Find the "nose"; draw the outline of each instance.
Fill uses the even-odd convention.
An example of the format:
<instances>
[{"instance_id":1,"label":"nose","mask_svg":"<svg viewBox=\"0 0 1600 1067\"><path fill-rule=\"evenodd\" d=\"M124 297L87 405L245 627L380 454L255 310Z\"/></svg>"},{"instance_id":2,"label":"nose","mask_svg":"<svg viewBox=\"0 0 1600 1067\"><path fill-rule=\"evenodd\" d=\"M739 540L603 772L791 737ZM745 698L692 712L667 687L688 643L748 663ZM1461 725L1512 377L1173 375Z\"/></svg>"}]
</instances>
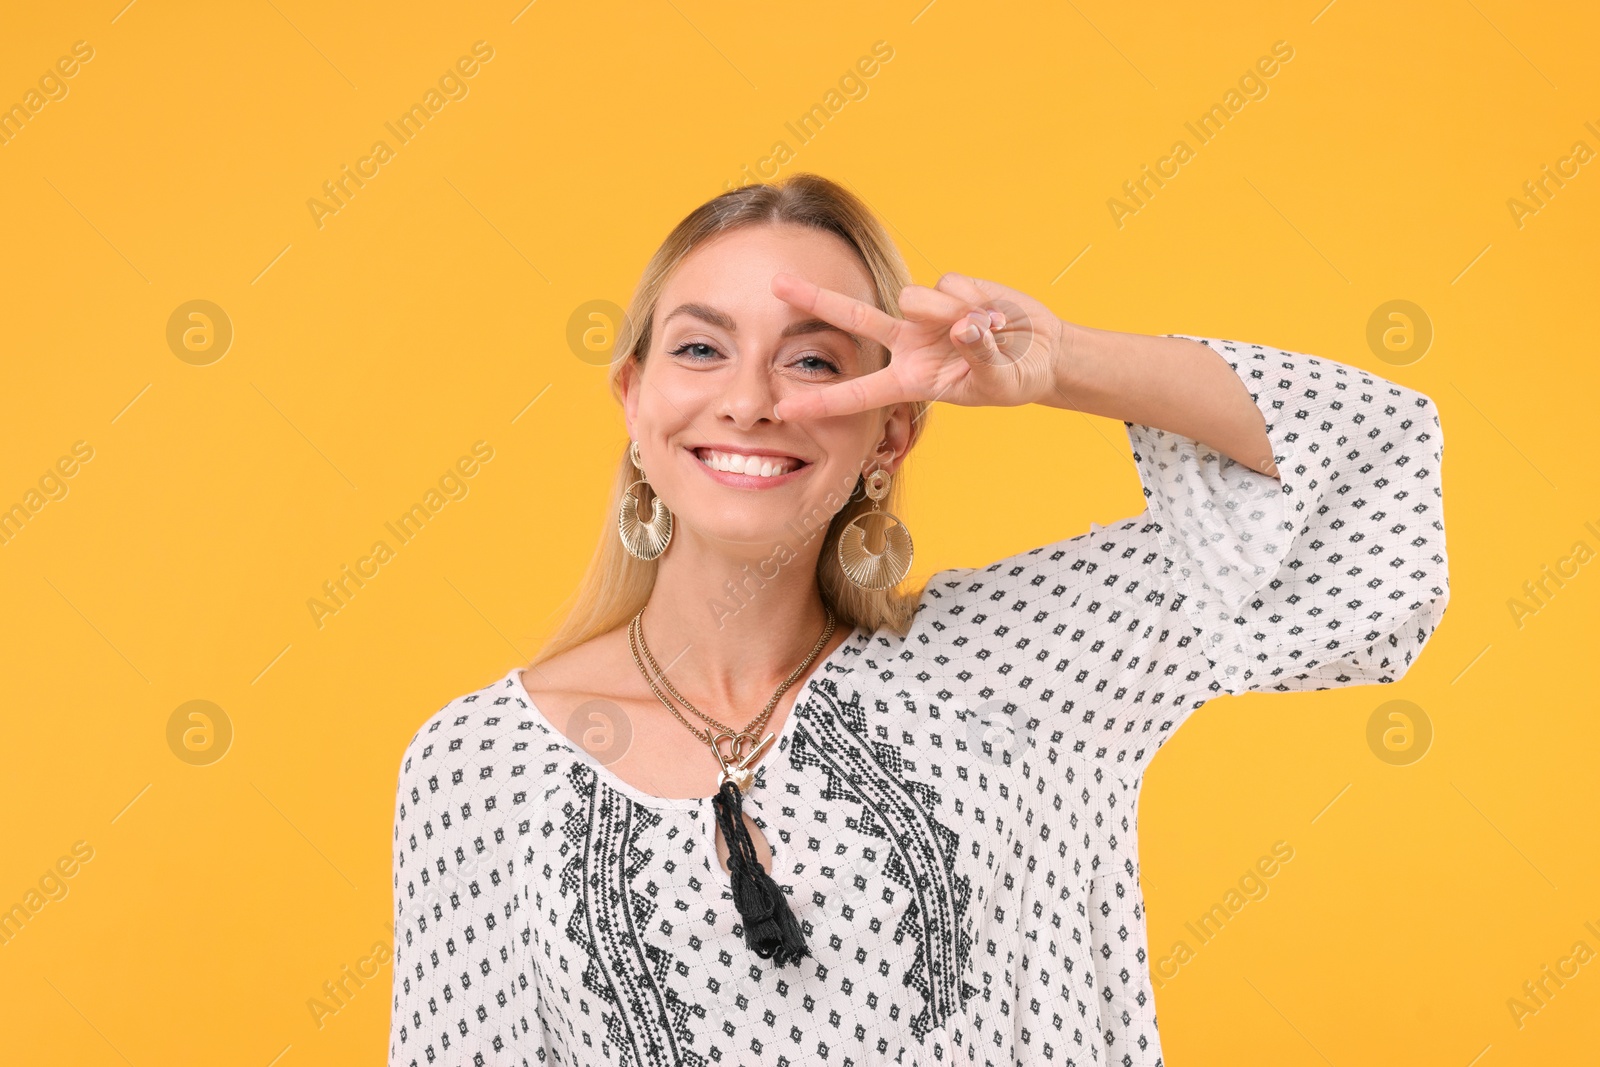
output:
<instances>
[{"instance_id":1,"label":"nose","mask_svg":"<svg viewBox=\"0 0 1600 1067\"><path fill-rule=\"evenodd\" d=\"M751 428L761 421L776 421L772 410L779 398L770 368L770 360L761 355L738 359L734 372L718 402L718 418L728 418L741 429Z\"/></svg>"}]
</instances>

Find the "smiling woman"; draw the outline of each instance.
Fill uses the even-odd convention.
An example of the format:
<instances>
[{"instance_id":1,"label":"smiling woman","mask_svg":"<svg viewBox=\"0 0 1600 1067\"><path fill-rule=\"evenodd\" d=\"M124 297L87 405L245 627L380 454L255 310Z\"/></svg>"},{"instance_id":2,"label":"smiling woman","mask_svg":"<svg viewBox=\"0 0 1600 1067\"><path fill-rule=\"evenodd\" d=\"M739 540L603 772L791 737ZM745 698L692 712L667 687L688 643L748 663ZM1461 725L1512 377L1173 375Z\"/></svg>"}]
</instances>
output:
<instances>
[{"instance_id":1,"label":"smiling woman","mask_svg":"<svg viewBox=\"0 0 1600 1067\"><path fill-rule=\"evenodd\" d=\"M842 186L806 174L717 196L684 217L645 267L608 380L627 422L605 526L569 613L534 660L450 701L419 728L402 757L393 833L397 946L390 1065L911 1063L1160 1064L1134 817L1145 767L1173 732L1215 695L1392 683L1406 673L1441 620L1450 593L1442 513L1442 428L1431 398L1351 366L1258 344L1099 330L1062 321L1032 297L994 282L947 273L934 288L914 285L881 224ZM935 401L972 406L1040 405L1123 420L1148 506L1139 514L983 565L939 571L919 589L904 589L913 543L897 512L898 474Z\"/></svg>"}]
</instances>

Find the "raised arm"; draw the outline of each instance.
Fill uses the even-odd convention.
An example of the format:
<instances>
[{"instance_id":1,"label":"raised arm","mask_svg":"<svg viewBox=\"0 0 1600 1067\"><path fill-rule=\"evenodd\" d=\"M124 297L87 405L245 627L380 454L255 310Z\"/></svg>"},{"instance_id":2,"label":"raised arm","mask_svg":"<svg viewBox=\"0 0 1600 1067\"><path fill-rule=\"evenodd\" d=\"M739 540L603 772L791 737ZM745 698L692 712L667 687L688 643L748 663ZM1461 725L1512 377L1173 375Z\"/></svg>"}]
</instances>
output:
<instances>
[{"instance_id":1,"label":"raised arm","mask_svg":"<svg viewBox=\"0 0 1600 1067\"><path fill-rule=\"evenodd\" d=\"M924 625L950 640L997 639L1068 674L1074 649L1103 605L1153 626L1164 647L1127 660L1181 674L1185 686L1157 694L1193 710L1191 664L1202 655L1213 692L1288 691L1397 681L1409 668L1442 617L1449 595L1442 502L1442 427L1432 398L1357 367L1269 346L1224 340L1125 334L1066 324L1035 299L998 283L947 273L935 289L909 285L901 294L902 319L787 274L772 283L779 297L889 349L893 358L884 370L781 400L780 418L836 415L925 398L972 406L1041 404L1123 419L1149 508L1090 540L1075 536L981 568L997 587L971 569L929 584L930 597L950 601L945 612L931 612ZM1126 724L1130 737L1111 751L1151 752L1129 738L1154 728L1167 733L1182 716ZM985 634L995 615L983 605L1002 603L1017 615Z\"/></svg>"},{"instance_id":2,"label":"raised arm","mask_svg":"<svg viewBox=\"0 0 1600 1067\"><path fill-rule=\"evenodd\" d=\"M1037 402L1158 428L1207 444L1251 469L1278 478L1264 419L1243 383L1225 359L1206 346L1185 338L1117 332L1063 323L1064 338L1053 389Z\"/></svg>"}]
</instances>

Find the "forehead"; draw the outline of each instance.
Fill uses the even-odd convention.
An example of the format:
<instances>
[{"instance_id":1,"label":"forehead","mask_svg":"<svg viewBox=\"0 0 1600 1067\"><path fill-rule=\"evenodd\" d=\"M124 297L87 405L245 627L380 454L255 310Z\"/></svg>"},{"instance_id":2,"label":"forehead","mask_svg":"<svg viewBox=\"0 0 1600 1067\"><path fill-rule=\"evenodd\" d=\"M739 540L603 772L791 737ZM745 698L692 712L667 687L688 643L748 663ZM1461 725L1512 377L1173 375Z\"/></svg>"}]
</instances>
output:
<instances>
[{"instance_id":1,"label":"forehead","mask_svg":"<svg viewBox=\"0 0 1600 1067\"><path fill-rule=\"evenodd\" d=\"M844 239L831 232L793 224L764 224L741 227L703 242L681 261L661 292L658 316L686 301L703 302L738 315L771 314L785 319L806 314L771 294L771 277L782 271L874 306L878 305L870 274L858 255Z\"/></svg>"}]
</instances>

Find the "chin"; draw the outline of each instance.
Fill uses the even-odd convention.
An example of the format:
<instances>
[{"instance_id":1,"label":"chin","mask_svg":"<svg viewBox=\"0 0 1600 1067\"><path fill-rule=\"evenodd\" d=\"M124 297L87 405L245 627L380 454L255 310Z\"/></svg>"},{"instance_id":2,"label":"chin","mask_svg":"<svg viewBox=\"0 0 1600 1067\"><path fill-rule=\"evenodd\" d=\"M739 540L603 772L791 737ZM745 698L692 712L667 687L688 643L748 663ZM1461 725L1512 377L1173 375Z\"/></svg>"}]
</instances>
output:
<instances>
[{"instance_id":1,"label":"chin","mask_svg":"<svg viewBox=\"0 0 1600 1067\"><path fill-rule=\"evenodd\" d=\"M685 527L690 526L708 542L759 550L765 558L780 542L793 550L807 538L807 530L788 509L766 508L758 510L747 508L714 508L708 522L685 521Z\"/></svg>"}]
</instances>

